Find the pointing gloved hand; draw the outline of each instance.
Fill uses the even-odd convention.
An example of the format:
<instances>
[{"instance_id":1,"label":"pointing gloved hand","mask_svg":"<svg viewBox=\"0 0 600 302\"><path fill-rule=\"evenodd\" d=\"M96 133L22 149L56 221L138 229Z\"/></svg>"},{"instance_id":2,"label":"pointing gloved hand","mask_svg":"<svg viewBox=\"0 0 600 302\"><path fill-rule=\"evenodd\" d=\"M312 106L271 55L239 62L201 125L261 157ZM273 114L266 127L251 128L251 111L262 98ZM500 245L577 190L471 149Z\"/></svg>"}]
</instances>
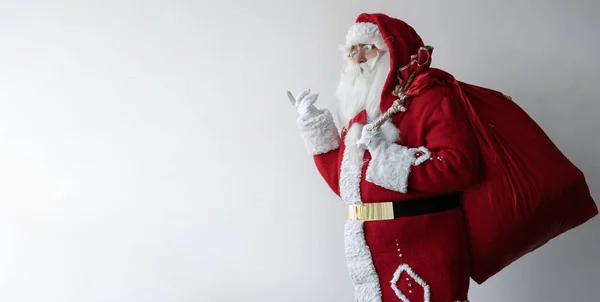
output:
<instances>
[{"instance_id":1,"label":"pointing gloved hand","mask_svg":"<svg viewBox=\"0 0 600 302\"><path fill-rule=\"evenodd\" d=\"M295 106L297 111L300 116L312 116L317 115L322 112L317 109L314 105L318 98L318 94L310 94L310 89L309 89L302 92L295 97L294 97L290 91L287 91L287 95L289 100L293 106Z\"/></svg>"}]
</instances>

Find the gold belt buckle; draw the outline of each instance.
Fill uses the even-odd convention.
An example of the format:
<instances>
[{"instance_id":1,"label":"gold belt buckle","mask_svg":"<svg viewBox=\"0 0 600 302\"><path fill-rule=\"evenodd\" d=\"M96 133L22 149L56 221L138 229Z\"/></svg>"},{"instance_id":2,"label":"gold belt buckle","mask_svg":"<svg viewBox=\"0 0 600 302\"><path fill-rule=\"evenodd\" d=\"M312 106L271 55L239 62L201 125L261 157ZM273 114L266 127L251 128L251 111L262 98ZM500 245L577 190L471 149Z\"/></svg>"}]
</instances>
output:
<instances>
[{"instance_id":1,"label":"gold belt buckle","mask_svg":"<svg viewBox=\"0 0 600 302\"><path fill-rule=\"evenodd\" d=\"M383 202L381 203L373 203L361 204L349 205L347 209L347 216L349 220L369 221L378 220L394 220L393 203L391 202Z\"/></svg>"}]
</instances>

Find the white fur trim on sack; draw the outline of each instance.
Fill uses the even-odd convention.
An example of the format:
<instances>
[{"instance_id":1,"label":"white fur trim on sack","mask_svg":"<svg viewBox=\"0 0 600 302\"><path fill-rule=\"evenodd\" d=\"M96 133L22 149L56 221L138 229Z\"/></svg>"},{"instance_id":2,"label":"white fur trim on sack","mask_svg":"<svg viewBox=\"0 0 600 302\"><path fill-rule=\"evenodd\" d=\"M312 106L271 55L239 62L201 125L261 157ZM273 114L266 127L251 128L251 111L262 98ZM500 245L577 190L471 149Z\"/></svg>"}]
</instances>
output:
<instances>
[{"instance_id":1,"label":"white fur trim on sack","mask_svg":"<svg viewBox=\"0 0 600 302\"><path fill-rule=\"evenodd\" d=\"M356 221L348 220L345 224L344 232L345 242L345 249L349 275L354 286L355 294L355 298L357 302L382 302L381 290L378 276L374 266L370 250L365 239L363 221Z\"/></svg>"},{"instance_id":2,"label":"white fur trim on sack","mask_svg":"<svg viewBox=\"0 0 600 302\"><path fill-rule=\"evenodd\" d=\"M341 141L339 133L332 116L329 110L323 108L322 113L315 116L299 116L297 120L301 135L303 137L307 151L312 155L316 155L328 152L339 148L340 142Z\"/></svg>"}]
</instances>

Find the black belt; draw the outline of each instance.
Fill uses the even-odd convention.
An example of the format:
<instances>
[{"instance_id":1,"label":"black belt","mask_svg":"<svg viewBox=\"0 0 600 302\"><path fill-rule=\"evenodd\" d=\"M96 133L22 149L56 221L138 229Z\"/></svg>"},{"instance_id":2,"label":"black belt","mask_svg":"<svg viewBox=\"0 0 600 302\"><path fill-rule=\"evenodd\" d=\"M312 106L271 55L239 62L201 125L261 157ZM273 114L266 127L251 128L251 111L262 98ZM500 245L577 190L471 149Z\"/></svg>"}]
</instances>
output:
<instances>
[{"instance_id":1,"label":"black belt","mask_svg":"<svg viewBox=\"0 0 600 302\"><path fill-rule=\"evenodd\" d=\"M405 201L393 202L393 208L394 218L423 215L427 214L447 211L459 207L461 202L461 198L460 194L455 194L451 195L430 198Z\"/></svg>"},{"instance_id":2,"label":"black belt","mask_svg":"<svg viewBox=\"0 0 600 302\"><path fill-rule=\"evenodd\" d=\"M389 220L402 217L415 216L441 212L446 211L460 207L461 199L461 195L457 193L449 195L429 198L392 202L370 203L351 205L348 208L348 219L353 220L361 220L365 221L372 220Z\"/></svg>"}]
</instances>

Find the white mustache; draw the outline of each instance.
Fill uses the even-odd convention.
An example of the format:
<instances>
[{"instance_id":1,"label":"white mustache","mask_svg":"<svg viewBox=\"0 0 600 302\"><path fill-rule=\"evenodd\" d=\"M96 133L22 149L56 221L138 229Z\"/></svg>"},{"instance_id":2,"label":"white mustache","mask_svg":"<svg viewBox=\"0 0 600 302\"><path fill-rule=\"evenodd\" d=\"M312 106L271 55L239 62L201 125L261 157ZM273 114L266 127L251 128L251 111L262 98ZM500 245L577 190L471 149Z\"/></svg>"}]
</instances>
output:
<instances>
[{"instance_id":1,"label":"white mustache","mask_svg":"<svg viewBox=\"0 0 600 302\"><path fill-rule=\"evenodd\" d=\"M380 57L379 55L365 62L357 64L349 64L346 70L342 71L342 76L348 80L353 83L356 78L367 78L371 76L374 71L378 61Z\"/></svg>"}]
</instances>

